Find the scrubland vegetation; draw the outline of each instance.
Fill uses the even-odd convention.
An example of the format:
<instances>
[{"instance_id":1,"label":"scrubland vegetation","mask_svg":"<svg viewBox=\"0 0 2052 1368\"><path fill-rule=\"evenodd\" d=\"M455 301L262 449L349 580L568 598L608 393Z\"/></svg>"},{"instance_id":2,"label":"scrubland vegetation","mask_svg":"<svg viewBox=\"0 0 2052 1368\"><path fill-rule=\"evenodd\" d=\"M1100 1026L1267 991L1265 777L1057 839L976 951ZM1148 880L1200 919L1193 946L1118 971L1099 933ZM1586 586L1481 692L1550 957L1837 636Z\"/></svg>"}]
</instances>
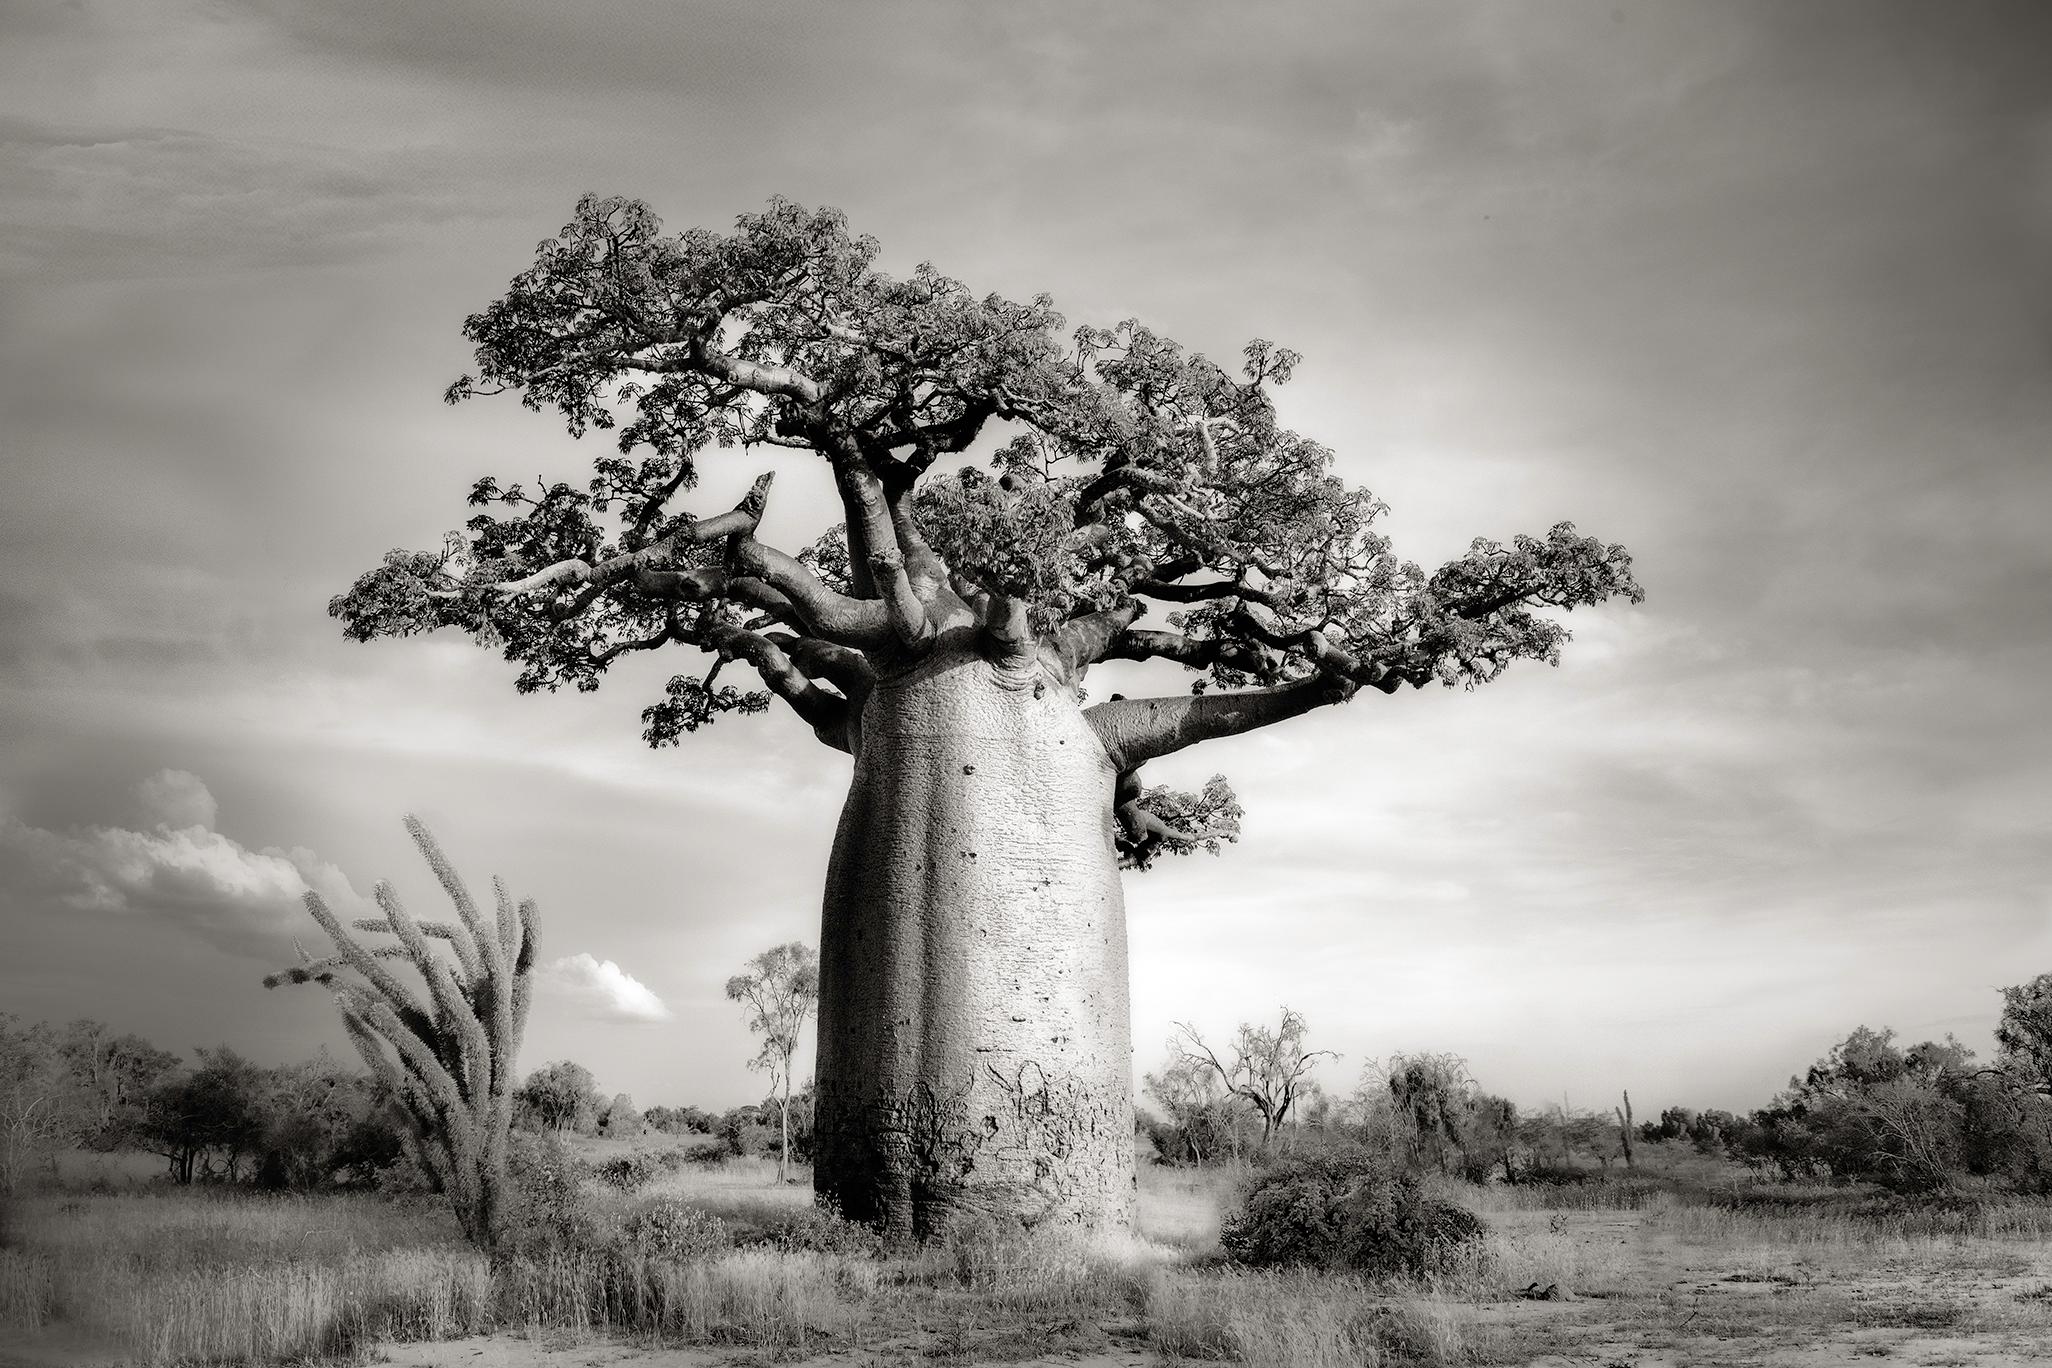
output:
<instances>
[{"instance_id":1,"label":"scrubland vegetation","mask_svg":"<svg viewBox=\"0 0 2052 1368\"><path fill-rule=\"evenodd\" d=\"M547 1361L552 1351L613 1341L653 1353L695 1346L748 1360L1007 1362L1066 1355L1105 1362L1236 1361L1253 1364L1834 1363L1872 1354L1957 1363L2018 1361L2052 1339L2052 1206L2040 1157L2051 1147L2042 1028L2052 980L2006 993L1996 1060L1980 1066L1954 1043L1899 1046L1887 1032L1856 1031L1749 1117L1669 1107L1651 1120L1551 1108L1529 1116L1477 1086L1454 1056L1399 1056L1370 1067L1350 1097L1327 1098L1304 1077L1308 1028L1291 1014L1199 1057L1187 1036L1149 1083L1137 1231L1110 1239L972 1221L927 1246L895 1246L813 1204L803 1168L777 1181L786 1128L782 1103L714 1113L607 1099L587 1070L563 1060L532 1071L516 1093L504 1235L483 1253L406 1149L372 1082L329 1064L263 1069L224 1049L201 1052L194 1065L93 1025L7 1028L7 1116L68 1115L71 1127L9 1132L13 1195L0 1215L0 1330L29 1363L455 1362L438 1344L487 1335L497 1362ZM803 1090L788 1109L792 1163L803 1165L811 1135Z\"/></svg>"},{"instance_id":2,"label":"scrubland vegetation","mask_svg":"<svg viewBox=\"0 0 2052 1368\"><path fill-rule=\"evenodd\" d=\"M271 1194L220 1185L38 1194L18 1202L0 1269L0 1318L28 1349L58 1333L68 1361L149 1363L359 1361L390 1351L413 1363L440 1363L433 1349L390 1346L491 1334L511 1354L616 1340L652 1349L700 1344L762 1362L842 1352L858 1361L1002 1362L1060 1353L1281 1365L1523 1363L1563 1354L1597 1362L1692 1362L1843 1361L1862 1350L1971 1336L1981 1355L2015 1351L2052 1330L2052 1204L1990 1191L1939 1202L1753 1174L1666 1141L1642 1146L1638 1176L1516 1186L1423 1177L1418 1199L1471 1212L1472 1238L1424 1239L1419 1267L1369 1273L1332 1258L1251 1265L1228 1259L1218 1232L1250 1214L1234 1202L1242 1186L1297 1168L1346 1167L1325 1148L1250 1170L1144 1167L1138 1236L1094 1244L1059 1231L972 1226L929 1248L883 1251L872 1234L816 1210L802 1185L776 1185L770 1157L671 1162L667 1137L529 1142L521 1148L555 1167L523 1177L530 1200L512 1250L495 1261L471 1249L440 1203L366 1193ZM624 1192L594 1172L626 1156L652 1156L656 1175ZM1272 1249L1304 1234L1314 1200L1260 1226ZM1341 1209L1360 1193L1338 1184ZM1369 1202L1356 1233L1378 1219Z\"/></svg>"}]
</instances>

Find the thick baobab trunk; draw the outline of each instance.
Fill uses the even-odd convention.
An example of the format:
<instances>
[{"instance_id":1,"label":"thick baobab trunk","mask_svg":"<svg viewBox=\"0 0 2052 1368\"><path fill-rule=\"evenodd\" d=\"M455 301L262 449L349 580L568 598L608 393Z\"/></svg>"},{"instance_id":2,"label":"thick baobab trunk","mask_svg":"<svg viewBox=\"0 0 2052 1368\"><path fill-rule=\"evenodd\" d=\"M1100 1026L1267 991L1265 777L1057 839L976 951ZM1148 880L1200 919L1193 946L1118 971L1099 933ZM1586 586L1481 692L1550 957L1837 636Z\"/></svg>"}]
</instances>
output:
<instances>
[{"instance_id":1,"label":"thick baobab trunk","mask_svg":"<svg viewBox=\"0 0 2052 1368\"><path fill-rule=\"evenodd\" d=\"M1132 1222L1134 1181L1126 938L1111 813L1115 771L1070 692L1037 665L1006 666L969 653L939 652L905 674L879 681L861 711L852 784L836 838L824 904L815 1183L848 1217L879 1223L891 1234L927 1238L967 1214L1121 1227Z\"/></svg>"}]
</instances>

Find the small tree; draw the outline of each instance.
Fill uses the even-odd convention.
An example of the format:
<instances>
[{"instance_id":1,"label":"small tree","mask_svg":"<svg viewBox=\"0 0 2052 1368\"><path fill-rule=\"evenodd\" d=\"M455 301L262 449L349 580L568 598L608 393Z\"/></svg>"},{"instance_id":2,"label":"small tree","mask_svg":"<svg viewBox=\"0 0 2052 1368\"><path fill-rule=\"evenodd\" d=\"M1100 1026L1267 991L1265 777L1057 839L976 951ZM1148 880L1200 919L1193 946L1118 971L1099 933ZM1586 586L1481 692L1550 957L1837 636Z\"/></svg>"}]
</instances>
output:
<instances>
[{"instance_id":1,"label":"small tree","mask_svg":"<svg viewBox=\"0 0 2052 1368\"><path fill-rule=\"evenodd\" d=\"M347 931L315 891L304 895L307 908L339 953L266 978L266 986L315 981L333 992L352 1042L405 1115L414 1156L445 1192L468 1240L489 1252L501 1235L515 1063L530 1001L539 914L532 899L516 905L496 878L496 923L489 923L423 823L409 814L404 823L458 912L459 922L419 922L407 913L390 884L380 882L373 892L385 916L354 922L359 931L394 935L399 944L366 947ZM404 959L419 973L429 992L424 1003L383 966ZM455 955L453 966L431 944L446 941Z\"/></svg>"},{"instance_id":2,"label":"small tree","mask_svg":"<svg viewBox=\"0 0 2052 1368\"><path fill-rule=\"evenodd\" d=\"M530 1074L516 1093L516 1102L524 1127L540 1130L588 1132L596 1127L603 1103L592 1074L575 1061L556 1060Z\"/></svg>"},{"instance_id":3,"label":"small tree","mask_svg":"<svg viewBox=\"0 0 2052 1368\"><path fill-rule=\"evenodd\" d=\"M1309 1084L1308 1075L1314 1061L1321 1057L1338 1057L1334 1051L1305 1049L1307 1026L1301 1015L1284 1006L1278 1028L1272 1029L1241 1023L1232 1045L1233 1063L1228 1067L1189 1023L1177 1023L1176 1047L1188 1058L1210 1068L1229 1092L1250 1102L1263 1122L1262 1146L1265 1150Z\"/></svg>"},{"instance_id":4,"label":"small tree","mask_svg":"<svg viewBox=\"0 0 2052 1368\"><path fill-rule=\"evenodd\" d=\"M791 1149L790 1130L793 1061L806 1022L817 1002L819 989L818 961L811 947L794 941L768 949L749 961L745 972L727 980L726 997L747 1006L749 1029L762 1037L762 1044L750 1067L769 1073L779 1115L780 1140L778 1182L786 1182Z\"/></svg>"}]
</instances>

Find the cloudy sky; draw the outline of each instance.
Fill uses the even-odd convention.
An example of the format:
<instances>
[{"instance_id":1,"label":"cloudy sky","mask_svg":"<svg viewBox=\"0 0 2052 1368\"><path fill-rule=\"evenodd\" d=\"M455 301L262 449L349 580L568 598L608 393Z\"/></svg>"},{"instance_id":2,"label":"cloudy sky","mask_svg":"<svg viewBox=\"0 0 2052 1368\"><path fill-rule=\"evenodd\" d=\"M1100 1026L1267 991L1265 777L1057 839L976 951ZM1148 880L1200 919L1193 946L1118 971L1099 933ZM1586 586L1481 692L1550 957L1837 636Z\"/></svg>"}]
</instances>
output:
<instances>
[{"instance_id":1,"label":"cloudy sky","mask_svg":"<svg viewBox=\"0 0 2052 1368\"><path fill-rule=\"evenodd\" d=\"M551 964L527 1059L573 1056L640 1100L730 1105L760 1093L723 979L767 944L809 938L845 768L786 713L724 722L677 752L641 749L638 716L673 661L621 673L595 696L516 697L507 665L456 640L345 644L324 604L389 547L435 544L477 474L570 476L590 454L516 404L438 402L468 359L459 331L589 190L643 196L674 226L722 225L774 194L842 206L899 272L926 258L980 290L1051 294L1072 321L1141 319L1217 357L1259 334L1306 353L1284 413L1387 501L1399 548L1421 562L1564 518L1635 550L1648 603L1583 616L1562 668L1522 667L1488 690L1379 696L1156 765L1151 781L1230 774L1250 810L1241 845L1130 881L1137 1047L1148 1068L1177 1017L1220 1031L1290 1003L1344 1059L1325 1074L1336 1091L1392 1049L1452 1049L1519 1102L1753 1105L1855 1024L1986 1042L1999 988L2052 966L2052 161L2052 11L2039 4L776 5L524 0L15 0L0 24L0 1010L103 1018L179 1048L225 1040L271 1060L341 1043L324 1002L258 985L311 928L293 900L307 886L348 901L388 876L422 909L439 897L398 821L418 811L475 878L495 872L543 903ZM707 509L756 472L711 462Z\"/></svg>"}]
</instances>

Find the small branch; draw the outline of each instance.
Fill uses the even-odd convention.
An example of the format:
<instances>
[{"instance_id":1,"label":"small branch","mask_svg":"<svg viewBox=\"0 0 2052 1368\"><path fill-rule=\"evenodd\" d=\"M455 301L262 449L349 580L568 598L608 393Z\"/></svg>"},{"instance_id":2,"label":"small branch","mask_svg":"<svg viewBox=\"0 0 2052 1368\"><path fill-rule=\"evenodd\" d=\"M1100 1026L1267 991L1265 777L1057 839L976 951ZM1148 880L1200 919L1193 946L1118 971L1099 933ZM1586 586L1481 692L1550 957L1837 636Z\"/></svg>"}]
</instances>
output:
<instances>
[{"instance_id":1,"label":"small branch","mask_svg":"<svg viewBox=\"0 0 2052 1368\"><path fill-rule=\"evenodd\" d=\"M638 570L659 568L680 546L710 543L734 536L751 534L759 522L774 474L768 471L759 477L739 505L727 513L694 522L690 526L640 550L614 556L595 565L579 557L560 561L520 580L506 581L490 586L500 597L509 599L534 590L560 585L608 587L633 575Z\"/></svg>"}]
</instances>

